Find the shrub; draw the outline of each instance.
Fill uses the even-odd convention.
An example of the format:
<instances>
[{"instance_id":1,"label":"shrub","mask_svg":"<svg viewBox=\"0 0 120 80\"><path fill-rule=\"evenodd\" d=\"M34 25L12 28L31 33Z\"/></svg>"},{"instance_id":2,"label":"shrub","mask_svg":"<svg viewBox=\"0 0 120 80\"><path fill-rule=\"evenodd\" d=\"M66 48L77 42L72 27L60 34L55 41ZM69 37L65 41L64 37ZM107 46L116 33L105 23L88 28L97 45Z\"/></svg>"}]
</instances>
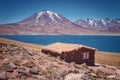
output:
<instances>
[{"instance_id":1,"label":"shrub","mask_svg":"<svg viewBox=\"0 0 120 80\"><path fill-rule=\"evenodd\" d=\"M19 60L14 60L13 63L18 66L20 66L21 61Z\"/></svg>"},{"instance_id":2,"label":"shrub","mask_svg":"<svg viewBox=\"0 0 120 80\"><path fill-rule=\"evenodd\" d=\"M82 68L87 68L89 67L85 64L87 63L83 63L82 65L81 63Z\"/></svg>"},{"instance_id":3,"label":"shrub","mask_svg":"<svg viewBox=\"0 0 120 80\"><path fill-rule=\"evenodd\" d=\"M61 60L60 56L58 56L57 59L60 60Z\"/></svg>"}]
</instances>

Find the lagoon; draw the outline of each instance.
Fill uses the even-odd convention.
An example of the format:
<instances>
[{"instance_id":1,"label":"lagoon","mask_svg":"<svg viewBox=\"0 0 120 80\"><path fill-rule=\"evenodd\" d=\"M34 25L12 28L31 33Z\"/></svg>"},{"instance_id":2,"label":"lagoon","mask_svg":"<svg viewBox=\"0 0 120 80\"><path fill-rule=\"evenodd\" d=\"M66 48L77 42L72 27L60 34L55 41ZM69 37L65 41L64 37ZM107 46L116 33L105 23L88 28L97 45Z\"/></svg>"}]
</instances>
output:
<instances>
[{"instance_id":1,"label":"lagoon","mask_svg":"<svg viewBox=\"0 0 120 80\"><path fill-rule=\"evenodd\" d=\"M76 44L80 44L88 46L93 47L100 51L111 52L115 52L120 53L120 36L102 36L98 35L100 36L96 35L0 35L0 37L5 38L6 38L19 41L24 42L36 44L45 45L51 44L57 42L72 43Z\"/></svg>"}]
</instances>

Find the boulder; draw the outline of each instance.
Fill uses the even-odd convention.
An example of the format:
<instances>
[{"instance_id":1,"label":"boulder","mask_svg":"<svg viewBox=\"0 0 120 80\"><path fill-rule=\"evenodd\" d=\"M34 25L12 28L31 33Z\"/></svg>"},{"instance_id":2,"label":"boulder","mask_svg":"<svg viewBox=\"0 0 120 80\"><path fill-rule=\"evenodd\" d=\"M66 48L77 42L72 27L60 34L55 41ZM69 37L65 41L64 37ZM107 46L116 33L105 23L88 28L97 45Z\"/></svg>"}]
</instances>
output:
<instances>
[{"instance_id":1,"label":"boulder","mask_svg":"<svg viewBox=\"0 0 120 80\"><path fill-rule=\"evenodd\" d=\"M64 80L83 80L82 77L83 76L85 75L83 74L78 74L72 73L67 75L66 75Z\"/></svg>"},{"instance_id":2,"label":"boulder","mask_svg":"<svg viewBox=\"0 0 120 80\"><path fill-rule=\"evenodd\" d=\"M102 72L101 70L97 70L97 71L96 75L97 73L97 77L102 78L106 78L107 74L106 76L106 73Z\"/></svg>"},{"instance_id":3,"label":"boulder","mask_svg":"<svg viewBox=\"0 0 120 80\"><path fill-rule=\"evenodd\" d=\"M17 67L12 63L8 63L10 64L6 64L5 63L4 68L7 72L13 72L13 70Z\"/></svg>"},{"instance_id":4,"label":"boulder","mask_svg":"<svg viewBox=\"0 0 120 80\"><path fill-rule=\"evenodd\" d=\"M9 63L9 67L10 66L14 69L18 68L17 67L15 64L11 63Z\"/></svg>"},{"instance_id":5,"label":"boulder","mask_svg":"<svg viewBox=\"0 0 120 80\"><path fill-rule=\"evenodd\" d=\"M38 71L34 69L31 68L29 71L29 73L33 74L34 75L38 75Z\"/></svg>"}]
</instances>

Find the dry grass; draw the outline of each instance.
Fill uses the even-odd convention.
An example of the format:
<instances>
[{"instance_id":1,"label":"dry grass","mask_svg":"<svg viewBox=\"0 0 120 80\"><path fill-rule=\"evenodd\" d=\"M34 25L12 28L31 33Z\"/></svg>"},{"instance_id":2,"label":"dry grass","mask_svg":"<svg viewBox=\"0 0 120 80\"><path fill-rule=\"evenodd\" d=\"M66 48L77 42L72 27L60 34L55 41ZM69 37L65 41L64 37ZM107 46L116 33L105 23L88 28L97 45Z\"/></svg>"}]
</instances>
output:
<instances>
[{"instance_id":1,"label":"dry grass","mask_svg":"<svg viewBox=\"0 0 120 80\"><path fill-rule=\"evenodd\" d=\"M27 43L17 41L4 38L0 38L0 42L8 44L12 44L17 45L22 47L26 47L31 49L40 50L41 50L43 46L41 45L39 45Z\"/></svg>"},{"instance_id":2,"label":"dry grass","mask_svg":"<svg viewBox=\"0 0 120 80\"><path fill-rule=\"evenodd\" d=\"M120 54L107 52L96 52L95 59L96 64L97 63L104 64L108 64L114 66L120 66Z\"/></svg>"}]
</instances>

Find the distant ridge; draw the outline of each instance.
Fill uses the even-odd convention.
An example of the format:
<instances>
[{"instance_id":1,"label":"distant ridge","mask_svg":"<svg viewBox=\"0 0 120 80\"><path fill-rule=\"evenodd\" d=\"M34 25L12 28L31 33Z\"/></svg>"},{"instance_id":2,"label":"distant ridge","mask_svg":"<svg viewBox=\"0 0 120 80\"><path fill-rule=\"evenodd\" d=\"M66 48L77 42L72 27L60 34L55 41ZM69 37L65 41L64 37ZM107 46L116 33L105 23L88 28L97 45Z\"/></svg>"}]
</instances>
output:
<instances>
[{"instance_id":1,"label":"distant ridge","mask_svg":"<svg viewBox=\"0 0 120 80\"><path fill-rule=\"evenodd\" d=\"M87 18L89 19L80 19L76 21L75 20L75 24L80 25L78 26L83 26L83 27L95 30L101 32L117 32L115 33L120 32L120 18L114 19L107 18L100 20L91 19Z\"/></svg>"},{"instance_id":2,"label":"distant ridge","mask_svg":"<svg viewBox=\"0 0 120 80\"><path fill-rule=\"evenodd\" d=\"M75 22L75 23L71 21L65 17L57 13L47 10L43 10L40 12L36 13L29 17L21 21L14 23L8 24L4 24L0 25L0 34L18 34L22 35L20 34L35 35L58 35L71 34L75 34L73 35L78 34L119 34L120 32L120 24L117 24L111 27L112 26L107 25L107 27L103 25L102 24L104 23L100 23L103 21L98 21L90 19L84 20L79 20ZM106 24L110 21L112 20L104 20L103 22L107 23ZM92 25L96 25L95 27ZM120 21L119 19L118 21ZM115 21L114 23L116 23Z\"/></svg>"}]
</instances>

